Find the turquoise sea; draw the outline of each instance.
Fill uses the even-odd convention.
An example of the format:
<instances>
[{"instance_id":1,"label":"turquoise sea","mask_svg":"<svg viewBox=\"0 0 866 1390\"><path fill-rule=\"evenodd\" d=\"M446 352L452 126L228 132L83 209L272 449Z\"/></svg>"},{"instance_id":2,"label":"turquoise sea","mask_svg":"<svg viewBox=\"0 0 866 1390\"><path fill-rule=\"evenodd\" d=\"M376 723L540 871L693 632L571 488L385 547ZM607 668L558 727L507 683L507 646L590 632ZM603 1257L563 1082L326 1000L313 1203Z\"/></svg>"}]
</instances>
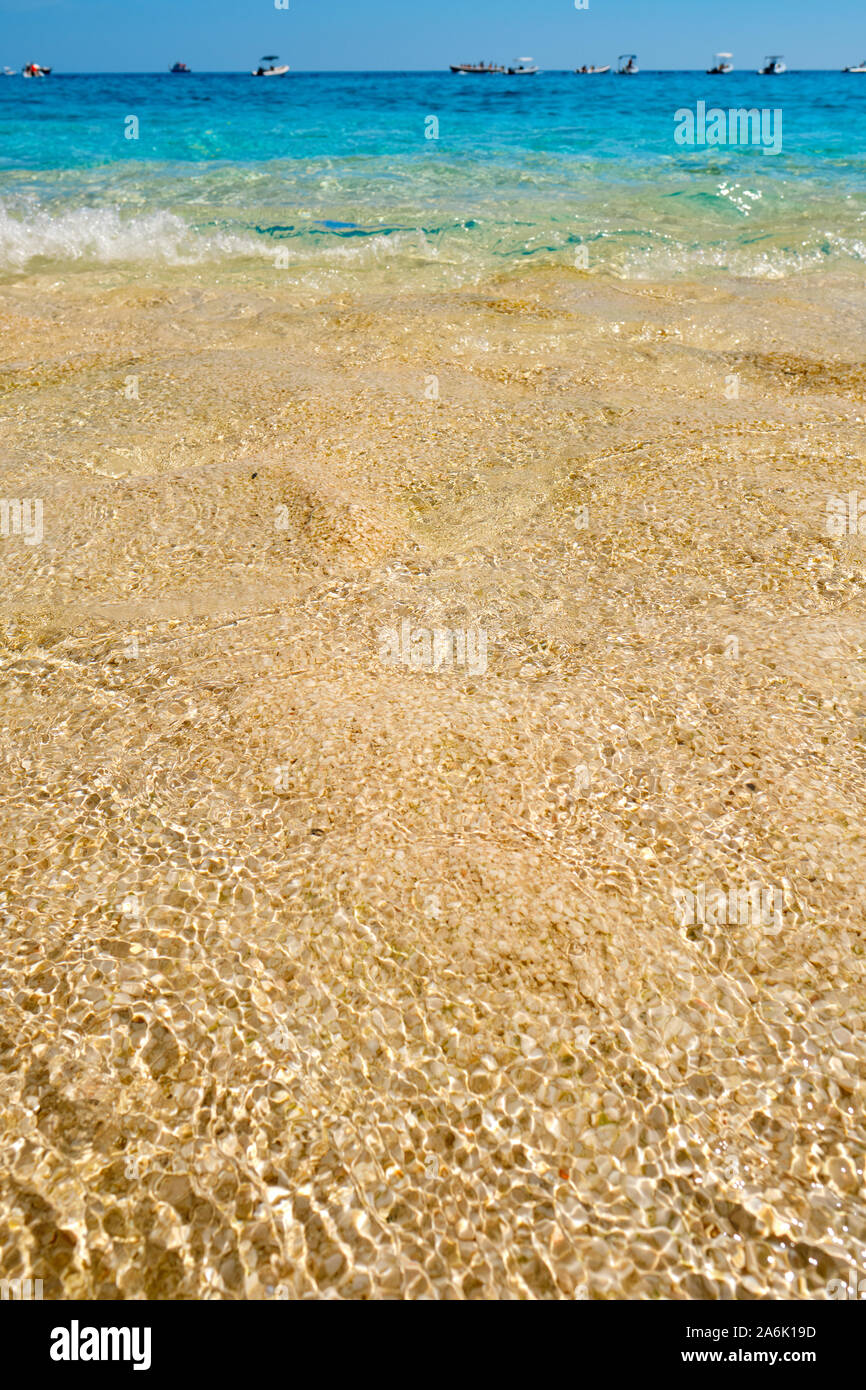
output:
<instances>
[{"instance_id":1,"label":"turquoise sea","mask_svg":"<svg viewBox=\"0 0 866 1390\"><path fill-rule=\"evenodd\" d=\"M462 284L521 263L586 259L586 268L630 278L725 272L746 276L777 277L820 268L859 269L866 261L866 152L859 136L866 107L866 75L808 72L766 78L745 71L718 78L694 72L588 76L553 71L526 78L419 73L291 74L281 79L255 79L246 74L52 76L46 80L0 79L0 274L63 266L227 263L254 275L256 264L282 253L281 264L301 282L322 286L395 266L432 284ZM681 147L674 140L675 112L701 101L709 107L770 109L782 112L782 151L767 157L759 145Z\"/></svg>"}]
</instances>

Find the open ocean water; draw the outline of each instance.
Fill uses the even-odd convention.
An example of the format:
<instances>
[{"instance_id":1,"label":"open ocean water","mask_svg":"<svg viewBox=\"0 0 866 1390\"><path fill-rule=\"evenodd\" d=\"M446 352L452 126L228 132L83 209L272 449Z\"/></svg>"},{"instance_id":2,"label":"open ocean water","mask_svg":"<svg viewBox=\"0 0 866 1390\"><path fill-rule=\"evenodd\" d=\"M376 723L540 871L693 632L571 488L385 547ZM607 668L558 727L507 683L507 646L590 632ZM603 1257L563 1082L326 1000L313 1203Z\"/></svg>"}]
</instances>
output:
<instances>
[{"instance_id":1,"label":"open ocean water","mask_svg":"<svg viewBox=\"0 0 866 1390\"><path fill-rule=\"evenodd\" d=\"M0 272L61 266L225 263L256 273L255 262L283 253L283 265L305 284L331 287L369 271L418 275L432 287L461 284L532 261L572 262L583 244L588 268L635 279L721 272L773 278L804 270L860 268L866 259L866 155L857 136L866 102L866 76L822 72L790 73L772 79L744 71L720 78L693 72L588 77L554 71L531 78L459 77L446 73L311 73L259 81L246 74L52 76L47 80L0 79ZM675 112L703 100L711 106L781 110L781 151L771 156L758 145L681 147L674 140Z\"/></svg>"}]
</instances>

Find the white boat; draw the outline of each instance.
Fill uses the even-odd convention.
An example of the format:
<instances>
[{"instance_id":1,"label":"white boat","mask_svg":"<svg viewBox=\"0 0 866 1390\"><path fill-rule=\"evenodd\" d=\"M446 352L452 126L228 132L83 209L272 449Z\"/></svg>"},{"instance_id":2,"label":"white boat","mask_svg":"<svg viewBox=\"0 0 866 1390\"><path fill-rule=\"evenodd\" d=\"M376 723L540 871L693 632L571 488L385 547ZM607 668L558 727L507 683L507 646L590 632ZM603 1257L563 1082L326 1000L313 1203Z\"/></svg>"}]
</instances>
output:
<instances>
[{"instance_id":1,"label":"white boat","mask_svg":"<svg viewBox=\"0 0 866 1390\"><path fill-rule=\"evenodd\" d=\"M538 67L534 65L531 57L524 57L516 60L507 70L507 75L513 76L522 75L536 75L539 71Z\"/></svg>"},{"instance_id":2,"label":"white boat","mask_svg":"<svg viewBox=\"0 0 866 1390\"><path fill-rule=\"evenodd\" d=\"M7 66L4 66L3 71L3 75L7 77L11 77L17 75L15 70Z\"/></svg>"},{"instance_id":3,"label":"white boat","mask_svg":"<svg viewBox=\"0 0 866 1390\"><path fill-rule=\"evenodd\" d=\"M618 65L616 71L617 75L636 75L639 71L636 55L632 54L623 54L619 56Z\"/></svg>"},{"instance_id":4,"label":"white boat","mask_svg":"<svg viewBox=\"0 0 866 1390\"><path fill-rule=\"evenodd\" d=\"M733 55L729 53L720 52L715 55L713 65L707 71L707 75L725 75L733 72L733 65L731 61Z\"/></svg>"},{"instance_id":5,"label":"white boat","mask_svg":"<svg viewBox=\"0 0 866 1390\"><path fill-rule=\"evenodd\" d=\"M50 75L52 69L30 61L22 70L22 75L26 78L42 78Z\"/></svg>"},{"instance_id":6,"label":"white boat","mask_svg":"<svg viewBox=\"0 0 866 1390\"><path fill-rule=\"evenodd\" d=\"M251 75L262 77L272 77L283 76L290 70L288 65L281 65L277 66L278 55L264 55L260 61L260 65L258 69L252 71Z\"/></svg>"},{"instance_id":7,"label":"white boat","mask_svg":"<svg viewBox=\"0 0 866 1390\"><path fill-rule=\"evenodd\" d=\"M784 58L780 55L770 55L765 58L763 67L758 70L760 75L779 75L785 73L787 70Z\"/></svg>"},{"instance_id":8,"label":"white boat","mask_svg":"<svg viewBox=\"0 0 866 1390\"><path fill-rule=\"evenodd\" d=\"M866 58L859 64L852 65L843 69L843 72L850 73L866 73Z\"/></svg>"},{"instance_id":9,"label":"white boat","mask_svg":"<svg viewBox=\"0 0 866 1390\"><path fill-rule=\"evenodd\" d=\"M605 74L610 72L610 65L598 67L590 65L575 70L575 75L598 75Z\"/></svg>"}]
</instances>

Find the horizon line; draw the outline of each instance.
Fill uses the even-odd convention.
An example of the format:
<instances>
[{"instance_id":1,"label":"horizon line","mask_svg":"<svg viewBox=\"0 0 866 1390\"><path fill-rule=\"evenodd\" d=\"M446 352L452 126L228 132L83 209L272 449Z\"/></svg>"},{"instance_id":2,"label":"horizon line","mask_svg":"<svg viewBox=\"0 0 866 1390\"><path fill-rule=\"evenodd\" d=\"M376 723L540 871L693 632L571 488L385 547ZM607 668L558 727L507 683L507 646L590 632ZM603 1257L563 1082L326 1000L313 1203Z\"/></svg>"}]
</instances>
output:
<instances>
[{"instance_id":1,"label":"horizon line","mask_svg":"<svg viewBox=\"0 0 866 1390\"><path fill-rule=\"evenodd\" d=\"M252 75L250 69L191 69L185 73L173 73L170 67L157 69L77 70L59 71L52 65L51 76L129 76L133 75L164 76ZM341 73L359 75L387 74L422 75L449 73L450 67L438 67L426 69L396 68L380 68L358 69L351 68L321 69L290 68L292 75L332 75ZM710 75L705 68L676 67L666 68L653 68L643 67L636 73L627 74L633 76L646 75L650 73L694 72L704 75ZM846 74L846 69L815 67L786 68L785 76L798 72L820 72ZM576 73L576 68L547 67L539 69L537 76L552 73ZM744 66L732 70L728 76L740 73L764 76L752 67ZM477 75L509 75L493 73ZM12 75L21 75L17 69Z\"/></svg>"}]
</instances>

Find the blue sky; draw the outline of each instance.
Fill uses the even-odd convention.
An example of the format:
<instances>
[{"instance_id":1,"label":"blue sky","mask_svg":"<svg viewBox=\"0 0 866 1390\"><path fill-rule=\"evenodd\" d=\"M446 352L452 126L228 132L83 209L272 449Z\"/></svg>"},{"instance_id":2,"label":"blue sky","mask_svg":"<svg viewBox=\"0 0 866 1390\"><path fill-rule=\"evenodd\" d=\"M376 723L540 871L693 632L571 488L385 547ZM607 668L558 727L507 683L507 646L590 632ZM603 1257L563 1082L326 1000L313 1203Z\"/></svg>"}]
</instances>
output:
<instances>
[{"instance_id":1,"label":"blue sky","mask_svg":"<svg viewBox=\"0 0 866 1390\"><path fill-rule=\"evenodd\" d=\"M690 0L589 0L589 9L577 12L573 0L289 0L289 10L276 10L274 0L0 0L0 63L19 68L30 59L53 65L59 71L163 71L178 57L198 71L247 70L264 53L277 53L296 70L443 69L451 62L483 59L502 61L529 54L544 68L573 67L583 62L611 62L623 50L636 51L643 68L703 68L715 49L732 50L736 65L749 70L768 52L784 52L790 68L839 68L866 55L866 3L862 0L728 0L723 5Z\"/></svg>"}]
</instances>

